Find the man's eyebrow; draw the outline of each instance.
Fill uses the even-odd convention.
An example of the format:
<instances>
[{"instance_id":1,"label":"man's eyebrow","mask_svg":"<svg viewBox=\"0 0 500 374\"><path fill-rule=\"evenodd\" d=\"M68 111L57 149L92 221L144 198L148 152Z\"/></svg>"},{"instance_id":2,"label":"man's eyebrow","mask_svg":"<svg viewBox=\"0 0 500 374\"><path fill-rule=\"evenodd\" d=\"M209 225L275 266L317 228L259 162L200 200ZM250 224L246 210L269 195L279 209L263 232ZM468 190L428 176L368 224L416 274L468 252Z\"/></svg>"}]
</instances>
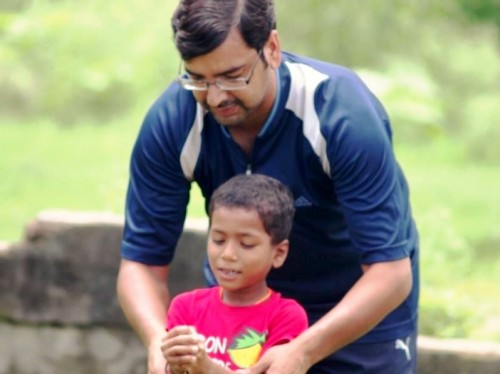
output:
<instances>
[{"instance_id":1,"label":"man's eyebrow","mask_svg":"<svg viewBox=\"0 0 500 374\"><path fill-rule=\"evenodd\" d=\"M233 73L242 69L245 65L242 65L238 67L233 67L226 70L215 75L215 77L218 77L228 75ZM203 78L203 75L191 71L186 67L184 65L184 69L189 75L197 77Z\"/></svg>"}]
</instances>

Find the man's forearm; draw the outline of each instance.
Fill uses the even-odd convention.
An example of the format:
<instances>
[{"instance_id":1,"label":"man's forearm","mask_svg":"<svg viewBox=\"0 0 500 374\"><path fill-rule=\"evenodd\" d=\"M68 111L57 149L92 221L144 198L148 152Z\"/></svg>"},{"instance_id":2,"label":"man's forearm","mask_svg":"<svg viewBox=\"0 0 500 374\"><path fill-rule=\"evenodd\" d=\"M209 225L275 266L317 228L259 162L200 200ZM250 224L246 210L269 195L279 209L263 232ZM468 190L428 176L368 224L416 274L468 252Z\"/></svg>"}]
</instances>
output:
<instances>
[{"instance_id":1,"label":"man's forearm","mask_svg":"<svg viewBox=\"0 0 500 374\"><path fill-rule=\"evenodd\" d=\"M154 267L122 259L117 281L117 293L121 307L127 319L134 330L139 336L147 348L155 338L165 331L165 315L169 300L167 284L168 267Z\"/></svg>"},{"instance_id":2,"label":"man's forearm","mask_svg":"<svg viewBox=\"0 0 500 374\"><path fill-rule=\"evenodd\" d=\"M297 351L305 355L311 365L315 363L364 335L374 327L389 313L403 302L410 292L412 285L411 266L408 259L398 261L376 264L369 266L363 275L338 305L291 343L296 347Z\"/></svg>"}]
</instances>

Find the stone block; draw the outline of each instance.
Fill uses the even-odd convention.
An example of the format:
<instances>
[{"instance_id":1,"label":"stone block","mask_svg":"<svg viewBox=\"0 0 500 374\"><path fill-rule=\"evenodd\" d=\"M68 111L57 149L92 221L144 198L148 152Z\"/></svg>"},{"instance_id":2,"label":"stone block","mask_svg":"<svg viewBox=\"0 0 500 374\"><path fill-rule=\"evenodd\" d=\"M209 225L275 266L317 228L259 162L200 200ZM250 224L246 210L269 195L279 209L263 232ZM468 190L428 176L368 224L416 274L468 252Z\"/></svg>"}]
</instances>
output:
<instances>
[{"instance_id":1,"label":"stone block","mask_svg":"<svg viewBox=\"0 0 500 374\"><path fill-rule=\"evenodd\" d=\"M82 328L71 326L20 325L0 322L0 374L87 374L91 373L100 374L144 374L146 370L146 353L141 343L132 331L100 326Z\"/></svg>"},{"instance_id":2,"label":"stone block","mask_svg":"<svg viewBox=\"0 0 500 374\"><path fill-rule=\"evenodd\" d=\"M123 229L122 218L108 214L47 211L41 213L36 219L27 225L25 240L3 249L0 254L0 317L28 323L83 325L107 324L116 325L127 325L116 296L116 280L120 259L120 243ZM202 267L205 256L206 238L206 222L188 221L184 232L179 241L170 276L170 288L173 295L203 285Z\"/></svg>"},{"instance_id":3,"label":"stone block","mask_svg":"<svg viewBox=\"0 0 500 374\"><path fill-rule=\"evenodd\" d=\"M500 374L500 344L492 342L486 342L462 339L440 339L424 336L418 337L418 374Z\"/></svg>"}]
</instances>

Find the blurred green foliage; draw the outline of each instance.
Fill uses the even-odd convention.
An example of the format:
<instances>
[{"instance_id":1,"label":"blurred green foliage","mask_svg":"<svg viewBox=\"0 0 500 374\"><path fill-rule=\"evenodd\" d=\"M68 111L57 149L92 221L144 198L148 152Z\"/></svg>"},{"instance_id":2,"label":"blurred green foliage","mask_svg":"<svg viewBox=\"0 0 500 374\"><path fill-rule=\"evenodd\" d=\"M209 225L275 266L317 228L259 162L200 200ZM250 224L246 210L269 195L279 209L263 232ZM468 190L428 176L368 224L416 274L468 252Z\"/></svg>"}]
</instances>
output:
<instances>
[{"instance_id":1,"label":"blurred green foliage","mask_svg":"<svg viewBox=\"0 0 500 374\"><path fill-rule=\"evenodd\" d=\"M397 140L404 142L425 142L440 135L465 140L472 158L493 162L500 160L500 148L490 141L500 135L500 74L499 32L495 26L500 8L497 0L456 1L408 0L383 1L341 0L311 0L307 2L276 2L279 29L283 48L363 70L372 89L377 92L392 114ZM84 2L37 0L16 2L3 0L0 11L0 110L5 116L28 118L49 118L64 125L89 120L105 124L113 118L126 116L132 108L143 107L174 78L178 57L171 40L170 17L175 2L152 0L131 3L123 0L102 3L92 0ZM471 17L485 23L472 23Z\"/></svg>"},{"instance_id":2,"label":"blurred green foliage","mask_svg":"<svg viewBox=\"0 0 500 374\"><path fill-rule=\"evenodd\" d=\"M476 308L466 301L462 295L457 295L451 290L444 292L433 292L432 290L423 294L420 301L420 312L419 329L427 335L444 338L466 337L470 335L470 331L481 321L478 315Z\"/></svg>"},{"instance_id":3,"label":"blurred green foliage","mask_svg":"<svg viewBox=\"0 0 500 374\"><path fill-rule=\"evenodd\" d=\"M492 248L497 248L500 240L493 225L499 220L497 191L500 187L494 168L500 160L500 84L499 0L396 0L392 1L332 0L276 1L282 48L354 68L385 104L392 118L395 141L403 153L413 192L414 204L422 237L422 294L421 333L446 337L466 337L474 333L481 315L496 310L477 310L474 298L495 294L495 287L476 286L471 280L478 275L491 278L494 285L499 283L500 256L491 257ZM58 185L55 193L65 208L89 207L121 210L127 172L122 158L128 154L140 119L151 103L176 75L179 58L171 40L170 17L176 1L145 0L141 2L117 0L111 2L55 0L0 0L0 111L4 137L2 175L13 176L0 186L3 196L23 195L27 202L22 209L42 209L41 197L33 194L33 184L48 194L55 186L39 182L45 176ZM85 194L97 180L106 180L106 176L113 178L95 194ZM189 210L203 216L202 198L195 196ZM80 167L80 174L72 177L57 175L57 171ZM24 217L19 203L10 198L8 207ZM96 132L87 126L68 126L82 123L104 125ZM98 173L95 167L102 159L113 160ZM57 124L65 130L59 133L45 123ZM22 140L33 135L38 140L29 145ZM458 188L445 182L464 180ZM77 191L81 196L77 202L69 191ZM67 160L60 157L59 152L72 154ZM124 122L132 126L123 131ZM31 122L44 124L31 127ZM81 184L82 175L88 184Z\"/></svg>"},{"instance_id":4,"label":"blurred green foliage","mask_svg":"<svg viewBox=\"0 0 500 374\"><path fill-rule=\"evenodd\" d=\"M459 0L458 2L462 8L469 17L480 22L490 22L494 23L498 27L500 32L500 0Z\"/></svg>"},{"instance_id":5,"label":"blurred green foliage","mask_svg":"<svg viewBox=\"0 0 500 374\"><path fill-rule=\"evenodd\" d=\"M170 39L169 16L171 5L167 8L163 2L131 2L119 0L111 2L34 1L19 11L4 11L0 13L0 112L12 117L33 118L49 118L63 125L90 120L104 124L112 118L126 116L130 110L146 93L161 89L167 85L178 58Z\"/></svg>"},{"instance_id":6,"label":"blurred green foliage","mask_svg":"<svg viewBox=\"0 0 500 374\"><path fill-rule=\"evenodd\" d=\"M466 148L472 158L478 161L497 162L500 158L500 148L490 139L498 139L500 128L500 87L500 49L499 30L491 20L498 19L499 6L498 0L468 1L443 0L438 2L431 0L400 0L388 1L376 0L368 2L360 0L314 0L306 2L277 3L278 9L291 15L290 18L282 17L278 25L285 46L299 52L342 64L364 71L369 85L379 95L391 114L397 141L412 143L429 141L440 136L466 142ZM485 23L470 23L471 12L482 7L490 9L491 18Z\"/></svg>"}]
</instances>

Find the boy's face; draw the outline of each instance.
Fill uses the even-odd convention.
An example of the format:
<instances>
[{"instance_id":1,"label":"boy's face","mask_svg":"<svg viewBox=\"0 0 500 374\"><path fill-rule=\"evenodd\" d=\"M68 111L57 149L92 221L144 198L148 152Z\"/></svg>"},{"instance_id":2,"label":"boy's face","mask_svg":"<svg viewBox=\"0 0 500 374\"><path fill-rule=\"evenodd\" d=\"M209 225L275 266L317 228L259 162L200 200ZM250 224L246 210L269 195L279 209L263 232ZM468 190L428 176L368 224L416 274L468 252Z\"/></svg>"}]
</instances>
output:
<instances>
[{"instance_id":1,"label":"boy's face","mask_svg":"<svg viewBox=\"0 0 500 374\"><path fill-rule=\"evenodd\" d=\"M265 230L258 213L254 210L248 210L241 208L231 208L221 207L214 210L212 214L207 247L208 257L211 268L219 284L224 290L223 295L224 301L231 304L244 305L253 304L267 294L267 289L265 278L272 267L278 267L282 265L288 252L288 240L275 245L271 244L271 237Z\"/></svg>"}]
</instances>

